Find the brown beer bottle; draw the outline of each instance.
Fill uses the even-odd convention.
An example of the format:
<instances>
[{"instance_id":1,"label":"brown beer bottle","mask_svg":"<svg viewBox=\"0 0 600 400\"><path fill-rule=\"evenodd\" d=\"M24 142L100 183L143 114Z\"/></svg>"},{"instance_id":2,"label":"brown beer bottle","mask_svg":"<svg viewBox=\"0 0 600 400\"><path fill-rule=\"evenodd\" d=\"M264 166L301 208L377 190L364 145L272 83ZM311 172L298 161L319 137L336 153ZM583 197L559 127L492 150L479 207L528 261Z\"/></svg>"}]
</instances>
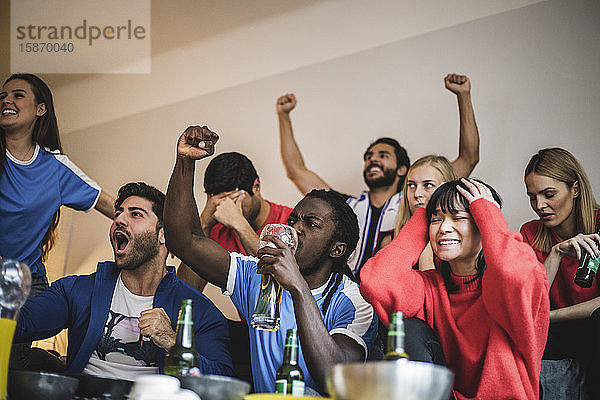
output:
<instances>
[{"instance_id":1,"label":"brown beer bottle","mask_svg":"<svg viewBox=\"0 0 600 400\"><path fill-rule=\"evenodd\" d=\"M387 352L384 356L384 360L389 361L395 361L408 360L409 357L404 348L405 336L403 316L401 311L391 313L387 341Z\"/></svg>"}]
</instances>

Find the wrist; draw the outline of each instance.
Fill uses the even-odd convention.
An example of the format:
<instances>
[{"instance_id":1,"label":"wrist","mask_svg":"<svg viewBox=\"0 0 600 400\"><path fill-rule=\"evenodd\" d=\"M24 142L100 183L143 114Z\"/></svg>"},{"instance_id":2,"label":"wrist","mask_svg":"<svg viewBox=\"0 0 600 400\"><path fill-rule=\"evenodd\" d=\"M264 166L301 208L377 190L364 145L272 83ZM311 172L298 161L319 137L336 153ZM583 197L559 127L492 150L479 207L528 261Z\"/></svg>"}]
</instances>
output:
<instances>
[{"instance_id":1,"label":"wrist","mask_svg":"<svg viewBox=\"0 0 600 400\"><path fill-rule=\"evenodd\" d=\"M306 281L302 278L294 283L288 290L292 296L294 301L301 300L306 294L311 298L313 298L309 287Z\"/></svg>"},{"instance_id":2,"label":"wrist","mask_svg":"<svg viewBox=\"0 0 600 400\"><path fill-rule=\"evenodd\" d=\"M471 99L471 95L470 91L466 91L468 92L460 92L456 93L457 97L459 101L469 101L469 103Z\"/></svg>"}]
</instances>

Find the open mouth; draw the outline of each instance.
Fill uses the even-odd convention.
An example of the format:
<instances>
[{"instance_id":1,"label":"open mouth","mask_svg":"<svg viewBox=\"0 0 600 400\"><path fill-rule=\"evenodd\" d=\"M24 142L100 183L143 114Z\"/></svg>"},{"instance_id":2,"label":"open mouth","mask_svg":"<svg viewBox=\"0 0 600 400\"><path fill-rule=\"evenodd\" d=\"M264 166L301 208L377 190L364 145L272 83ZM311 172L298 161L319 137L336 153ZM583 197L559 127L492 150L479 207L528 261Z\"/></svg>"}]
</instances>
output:
<instances>
[{"instance_id":1,"label":"open mouth","mask_svg":"<svg viewBox=\"0 0 600 400\"><path fill-rule=\"evenodd\" d=\"M459 240L453 239L445 239L447 240L442 240L438 241L438 245L441 247L446 247L456 245L460 243Z\"/></svg>"},{"instance_id":2,"label":"open mouth","mask_svg":"<svg viewBox=\"0 0 600 400\"><path fill-rule=\"evenodd\" d=\"M115 252L117 255L121 255L125 253L126 250L129 243L129 239L128 237L124 232L120 231L115 231L114 235L114 244Z\"/></svg>"},{"instance_id":3,"label":"open mouth","mask_svg":"<svg viewBox=\"0 0 600 400\"><path fill-rule=\"evenodd\" d=\"M367 173L370 174L371 174L384 171L383 170L382 167L376 164L372 164L367 167Z\"/></svg>"},{"instance_id":4,"label":"open mouth","mask_svg":"<svg viewBox=\"0 0 600 400\"><path fill-rule=\"evenodd\" d=\"M15 115L17 114L17 111L13 109L9 109L7 108L2 110L2 116L6 116Z\"/></svg>"}]
</instances>

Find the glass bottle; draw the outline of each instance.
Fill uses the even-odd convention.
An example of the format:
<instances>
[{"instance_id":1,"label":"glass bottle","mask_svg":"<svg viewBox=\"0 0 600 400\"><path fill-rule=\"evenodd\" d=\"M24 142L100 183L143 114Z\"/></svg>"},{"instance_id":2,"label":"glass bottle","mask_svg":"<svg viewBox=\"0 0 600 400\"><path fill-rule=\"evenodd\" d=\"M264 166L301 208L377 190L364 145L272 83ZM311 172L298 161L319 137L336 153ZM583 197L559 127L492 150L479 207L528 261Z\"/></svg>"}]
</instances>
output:
<instances>
[{"instance_id":1,"label":"glass bottle","mask_svg":"<svg viewBox=\"0 0 600 400\"><path fill-rule=\"evenodd\" d=\"M600 257L592 258L590 254L586 250L581 249L582 255L579 261L579 265L574 278L574 282L579 286L584 288L588 288L592 286L593 281L596 274L600 265ZM596 226L595 233L600 235L600 222Z\"/></svg>"},{"instance_id":2,"label":"glass bottle","mask_svg":"<svg viewBox=\"0 0 600 400\"><path fill-rule=\"evenodd\" d=\"M287 329L286 339L284 347L284 359L282 364L277 371L276 376L275 389L276 393L300 397L304 395L304 375L298 363L298 338L296 329Z\"/></svg>"},{"instance_id":3,"label":"glass bottle","mask_svg":"<svg viewBox=\"0 0 600 400\"><path fill-rule=\"evenodd\" d=\"M405 351L404 345L405 341L405 333L404 329L403 312L392 312L390 316L390 321L387 339L387 352L384 356L384 360L389 361L409 360L409 356Z\"/></svg>"},{"instance_id":4,"label":"glass bottle","mask_svg":"<svg viewBox=\"0 0 600 400\"><path fill-rule=\"evenodd\" d=\"M282 293L283 290L277 281L269 274L263 274L261 277L261 287L253 315L250 321L251 326L259 330L278 331L280 323L280 312ZM281 240L295 253L298 243L297 233L293 227L283 224L266 224L260 235L259 249L267 246L276 247L273 243L263 239L266 235L275 236Z\"/></svg>"},{"instance_id":5,"label":"glass bottle","mask_svg":"<svg viewBox=\"0 0 600 400\"><path fill-rule=\"evenodd\" d=\"M199 360L194 343L193 316L192 299L184 299L182 301L177 323L175 344L170 349L165 359L164 368L164 374L174 376L183 376L187 375L200 376L199 364Z\"/></svg>"}]
</instances>

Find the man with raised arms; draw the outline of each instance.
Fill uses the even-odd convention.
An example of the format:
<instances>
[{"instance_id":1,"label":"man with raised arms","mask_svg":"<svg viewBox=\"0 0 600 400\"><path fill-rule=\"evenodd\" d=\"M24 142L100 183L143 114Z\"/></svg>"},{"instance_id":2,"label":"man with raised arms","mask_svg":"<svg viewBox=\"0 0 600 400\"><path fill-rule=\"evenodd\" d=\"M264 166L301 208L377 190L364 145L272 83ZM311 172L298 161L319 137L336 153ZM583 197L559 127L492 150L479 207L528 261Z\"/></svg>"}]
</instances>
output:
<instances>
[{"instance_id":1,"label":"man with raised arms","mask_svg":"<svg viewBox=\"0 0 600 400\"><path fill-rule=\"evenodd\" d=\"M397 215L400 205L400 194L404 178L410 166L409 158L406 151L394 138L379 138L370 145L364 155L363 179L369 188L357 197L345 195L348 203L358 216L360 232L359 244L349 260L349 265L354 274L359 277L360 268L373 255L385 234L394 230ZM288 176L302 193L306 194L314 189L330 189L330 185L314 172L306 167L300 150L294 138L290 114L297 104L295 95L290 93L277 98L276 107L279 123L281 156ZM449 74L444 79L445 87L457 96L460 123L459 136L459 155L452 163L457 176L468 177L479 160L479 135L475 119L470 92L471 86L469 78L463 75Z\"/></svg>"},{"instance_id":2,"label":"man with raised arms","mask_svg":"<svg viewBox=\"0 0 600 400\"><path fill-rule=\"evenodd\" d=\"M246 320L250 320L256 304L261 284L261 274L271 274L284 289L281 298L281 320L279 331L262 331L249 327L252 368L255 392L270 392L274 391L276 371L283 361L283 347L287 329L297 328L300 336L299 365L303 370L307 387L325 393L325 377L330 367L335 363L365 360L374 336L377 322L371 306L361 297L347 264L348 253L354 248L358 239L358 227L355 214L339 195L330 191L313 191L298 203L290 215L287 223L298 232L298 247L295 255L284 243L274 237L265 237L277 247L265 247L259 250L257 258L228 252L204 234L193 194L195 162L213 154L218 136L206 127L193 126L186 129L179 139L177 147L177 159L169 184L165 206L165 234L168 248L199 275L223 289Z\"/></svg>"}]
</instances>

